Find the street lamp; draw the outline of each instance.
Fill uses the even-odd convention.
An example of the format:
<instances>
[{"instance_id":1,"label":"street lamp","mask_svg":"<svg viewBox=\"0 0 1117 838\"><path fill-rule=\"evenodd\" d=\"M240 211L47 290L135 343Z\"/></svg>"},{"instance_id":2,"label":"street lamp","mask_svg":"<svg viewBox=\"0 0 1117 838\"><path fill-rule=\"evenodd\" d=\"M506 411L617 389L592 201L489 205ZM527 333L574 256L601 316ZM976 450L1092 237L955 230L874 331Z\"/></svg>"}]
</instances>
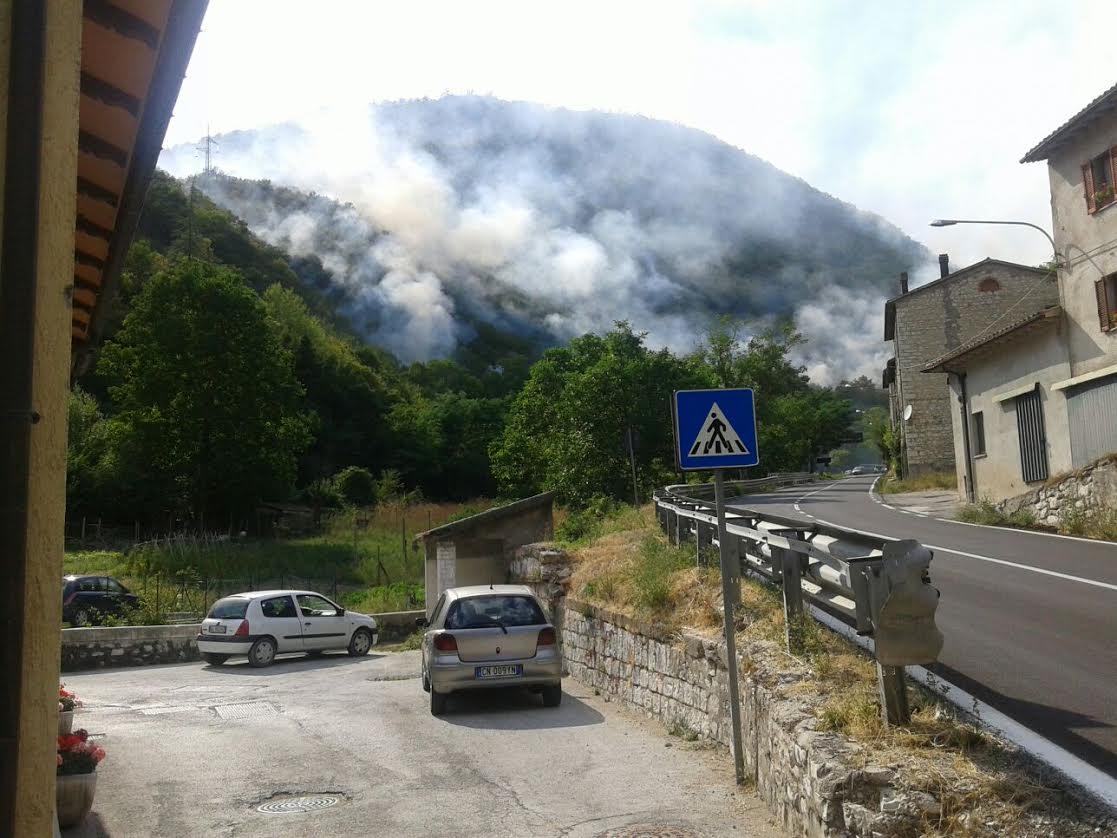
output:
<instances>
[{"instance_id":1,"label":"street lamp","mask_svg":"<svg viewBox=\"0 0 1117 838\"><path fill-rule=\"evenodd\" d=\"M988 224L1022 226L1030 227L1042 233L1050 243L1052 248L1056 267L1064 267L1063 257L1059 254L1052 236L1040 226L1028 222L1003 220L973 220L951 219L937 219L929 223L933 227L944 227L959 224Z\"/></svg>"}]
</instances>

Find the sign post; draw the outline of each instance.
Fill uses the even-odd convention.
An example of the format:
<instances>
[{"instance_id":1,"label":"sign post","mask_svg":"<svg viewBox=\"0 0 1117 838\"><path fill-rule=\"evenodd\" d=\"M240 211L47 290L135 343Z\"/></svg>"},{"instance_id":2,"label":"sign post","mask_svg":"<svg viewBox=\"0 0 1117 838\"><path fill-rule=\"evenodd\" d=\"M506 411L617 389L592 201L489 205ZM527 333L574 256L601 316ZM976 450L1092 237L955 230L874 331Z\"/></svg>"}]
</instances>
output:
<instances>
[{"instance_id":1,"label":"sign post","mask_svg":"<svg viewBox=\"0 0 1117 838\"><path fill-rule=\"evenodd\" d=\"M729 699L732 730L732 745L736 782L741 785L745 780L740 713L739 680L736 655L734 607L739 590L733 590L740 570L732 565L739 553L730 549L725 513L724 469L754 466L759 463L753 392L748 389L676 391L673 408L678 466L682 471L713 470L723 599L724 630L727 658Z\"/></svg>"}]
</instances>

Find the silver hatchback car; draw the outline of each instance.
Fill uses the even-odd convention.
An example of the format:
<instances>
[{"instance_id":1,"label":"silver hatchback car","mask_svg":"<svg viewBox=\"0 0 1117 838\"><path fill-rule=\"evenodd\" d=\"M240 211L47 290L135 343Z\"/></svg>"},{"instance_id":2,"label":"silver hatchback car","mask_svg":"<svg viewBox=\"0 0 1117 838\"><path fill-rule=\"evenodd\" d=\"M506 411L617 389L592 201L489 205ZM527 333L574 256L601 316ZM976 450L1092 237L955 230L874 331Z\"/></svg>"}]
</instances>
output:
<instances>
[{"instance_id":1,"label":"silver hatchback car","mask_svg":"<svg viewBox=\"0 0 1117 838\"><path fill-rule=\"evenodd\" d=\"M448 695L454 692L492 687L525 686L542 693L544 707L555 707L561 703L562 661L555 628L547 619L539 601L528 586L520 585L491 585L447 589L439 599L429 620L420 617L416 624L427 629L422 644L422 679L424 691L429 692L431 714L440 715L445 711Z\"/></svg>"}]
</instances>

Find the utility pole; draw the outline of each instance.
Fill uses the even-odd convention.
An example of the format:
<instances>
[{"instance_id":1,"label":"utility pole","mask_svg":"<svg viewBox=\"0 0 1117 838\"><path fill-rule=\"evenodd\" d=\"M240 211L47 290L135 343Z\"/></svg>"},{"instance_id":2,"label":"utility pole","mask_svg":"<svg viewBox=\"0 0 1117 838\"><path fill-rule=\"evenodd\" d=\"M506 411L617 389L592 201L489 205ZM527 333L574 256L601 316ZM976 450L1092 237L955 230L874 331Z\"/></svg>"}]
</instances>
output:
<instances>
[{"instance_id":1,"label":"utility pole","mask_svg":"<svg viewBox=\"0 0 1117 838\"><path fill-rule=\"evenodd\" d=\"M209 126L207 123L207 133L197 146L199 152L204 153L204 163L203 174L212 174L214 170L212 162L213 148L219 145L210 132Z\"/></svg>"},{"instance_id":2,"label":"utility pole","mask_svg":"<svg viewBox=\"0 0 1117 838\"><path fill-rule=\"evenodd\" d=\"M638 486L637 471L634 451L635 447L634 431L631 425L628 425L626 435L626 440L630 458L631 469L632 473L634 505L639 507L640 503Z\"/></svg>"}]
</instances>

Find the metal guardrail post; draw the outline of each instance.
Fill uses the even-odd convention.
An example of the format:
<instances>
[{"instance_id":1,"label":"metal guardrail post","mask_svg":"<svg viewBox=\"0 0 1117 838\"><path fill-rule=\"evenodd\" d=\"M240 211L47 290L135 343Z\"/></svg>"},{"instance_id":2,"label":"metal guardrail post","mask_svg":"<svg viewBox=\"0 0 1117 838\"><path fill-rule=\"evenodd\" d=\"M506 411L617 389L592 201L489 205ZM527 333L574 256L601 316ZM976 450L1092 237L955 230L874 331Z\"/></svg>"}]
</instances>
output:
<instances>
[{"instance_id":1,"label":"metal guardrail post","mask_svg":"<svg viewBox=\"0 0 1117 838\"><path fill-rule=\"evenodd\" d=\"M778 566L781 581L785 623L786 644L789 653L797 652L800 645L796 636L795 625L802 617L803 609L801 568L799 554L786 548L771 546L773 569Z\"/></svg>"},{"instance_id":2,"label":"metal guardrail post","mask_svg":"<svg viewBox=\"0 0 1117 838\"><path fill-rule=\"evenodd\" d=\"M882 719L886 726L906 725L910 723L910 711L907 693L905 668L901 666L893 666L883 665L877 660L876 667L879 693L882 711Z\"/></svg>"}]
</instances>

